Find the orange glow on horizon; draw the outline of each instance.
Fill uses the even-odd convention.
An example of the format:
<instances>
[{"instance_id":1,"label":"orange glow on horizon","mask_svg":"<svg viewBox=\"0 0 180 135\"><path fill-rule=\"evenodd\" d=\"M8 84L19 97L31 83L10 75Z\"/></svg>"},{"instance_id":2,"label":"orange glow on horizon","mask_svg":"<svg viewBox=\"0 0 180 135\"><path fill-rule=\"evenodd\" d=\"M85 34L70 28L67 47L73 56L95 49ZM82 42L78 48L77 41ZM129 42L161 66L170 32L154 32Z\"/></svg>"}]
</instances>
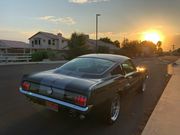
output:
<instances>
[{"instance_id":1,"label":"orange glow on horizon","mask_svg":"<svg viewBox=\"0 0 180 135\"><path fill-rule=\"evenodd\" d=\"M161 33L156 31L146 31L148 32L144 32L143 35L142 39L147 41L151 41L156 44L157 44L158 41L163 41L163 37Z\"/></svg>"}]
</instances>

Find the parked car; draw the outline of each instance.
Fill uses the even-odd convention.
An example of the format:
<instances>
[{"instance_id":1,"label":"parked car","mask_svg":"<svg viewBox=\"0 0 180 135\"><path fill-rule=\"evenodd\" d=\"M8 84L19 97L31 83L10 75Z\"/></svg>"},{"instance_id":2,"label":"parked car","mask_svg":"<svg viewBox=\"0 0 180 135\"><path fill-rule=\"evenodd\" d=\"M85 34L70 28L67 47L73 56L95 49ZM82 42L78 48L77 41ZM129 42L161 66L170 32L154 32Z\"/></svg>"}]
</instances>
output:
<instances>
[{"instance_id":1,"label":"parked car","mask_svg":"<svg viewBox=\"0 0 180 135\"><path fill-rule=\"evenodd\" d=\"M118 55L104 54L90 54L81 56L72 60L60 67L55 69L38 73L23 76L20 88L20 92L30 99L30 101L43 105L53 110L58 111L65 109L68 110L72 110L77 113L81 116L84 116L90 112L95 108L104 108L104 113L106 117L106 121L111 124L117 120L120 113L121 107L121 96L125 94L122 93L128 93L134 91L144 92L146 88L147 70L144 68L136 68L131 59L127 57Z\"/></svg>"}]
</instances>

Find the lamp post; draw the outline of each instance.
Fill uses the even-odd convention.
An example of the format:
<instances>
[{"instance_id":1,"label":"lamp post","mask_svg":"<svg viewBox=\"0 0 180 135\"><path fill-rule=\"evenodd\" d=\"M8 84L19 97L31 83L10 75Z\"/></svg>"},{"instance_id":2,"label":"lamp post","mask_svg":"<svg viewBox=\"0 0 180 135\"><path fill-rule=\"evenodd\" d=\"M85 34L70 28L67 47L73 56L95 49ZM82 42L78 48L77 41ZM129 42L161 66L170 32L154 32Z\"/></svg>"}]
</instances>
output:
<instances>
[{"instance_id":1,"label":"lamp post","mask_svg":"<svg viewBox=\"0 0 180 135\"><path fill-rule=\"evenodd\" d=\"M96 14L96 52L97 54L98 44L98 17L102 15L100 14Z\"/></svg>"}]
</instances>

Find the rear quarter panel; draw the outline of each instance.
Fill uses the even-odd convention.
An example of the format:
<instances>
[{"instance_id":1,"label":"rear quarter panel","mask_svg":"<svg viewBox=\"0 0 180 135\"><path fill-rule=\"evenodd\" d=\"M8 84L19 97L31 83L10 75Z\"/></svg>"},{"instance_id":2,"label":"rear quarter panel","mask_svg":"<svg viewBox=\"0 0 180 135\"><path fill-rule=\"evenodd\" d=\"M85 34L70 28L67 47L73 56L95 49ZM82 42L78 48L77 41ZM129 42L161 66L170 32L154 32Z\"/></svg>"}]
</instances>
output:
<instances>
[{"instance_id":1,"label":"rear quarter panel","mask_svg":"<svg viewBox=\"0 0 180 135\"><path fill-rule=\"evenodd\" d=\"M93 90L90 98L90 103L94 105L95 106L97 106L104 103L109 100L117 93L118 93L122 92L125 88L125 84L127 83L126 79L121 77L122 78L116 78L108 80L105 81L101 83L96 86L95 85L95 90Z\"/></svg>"}]
</instances>

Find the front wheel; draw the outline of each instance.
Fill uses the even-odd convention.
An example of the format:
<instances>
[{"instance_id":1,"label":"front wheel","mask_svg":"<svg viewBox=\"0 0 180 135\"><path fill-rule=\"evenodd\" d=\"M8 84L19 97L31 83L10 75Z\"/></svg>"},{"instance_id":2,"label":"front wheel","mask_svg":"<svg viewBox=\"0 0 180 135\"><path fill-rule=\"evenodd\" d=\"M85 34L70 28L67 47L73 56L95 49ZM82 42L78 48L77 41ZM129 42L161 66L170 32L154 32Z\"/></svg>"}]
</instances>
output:
<instances>
[{"instance_id":1,"label":"front wheel","mask_svg":"<svg viewBox=\"0 0 180 135\"><path fill-rule=\"evenodd\" d=\"M147 87L146 84L147 86L146 82L147 83L146 79L147 80L146 78L142 83L139 90L137 91L140 93L144 93L146 91Z\"/></svg>"},{"instance_id":2,"label":"front wheel","mask_svg":"<svg viewBox=\"0 0 180 135\"><path fill-rule=\"evenodd\" d=\"M107 112L106 119L108 124L112 124L117 121L118 117L119 117L121 108L120 103L120 97L121 96L117 95L113 97L112 100L109 101L107 108Z\"/></svg>"}]
</instances>

